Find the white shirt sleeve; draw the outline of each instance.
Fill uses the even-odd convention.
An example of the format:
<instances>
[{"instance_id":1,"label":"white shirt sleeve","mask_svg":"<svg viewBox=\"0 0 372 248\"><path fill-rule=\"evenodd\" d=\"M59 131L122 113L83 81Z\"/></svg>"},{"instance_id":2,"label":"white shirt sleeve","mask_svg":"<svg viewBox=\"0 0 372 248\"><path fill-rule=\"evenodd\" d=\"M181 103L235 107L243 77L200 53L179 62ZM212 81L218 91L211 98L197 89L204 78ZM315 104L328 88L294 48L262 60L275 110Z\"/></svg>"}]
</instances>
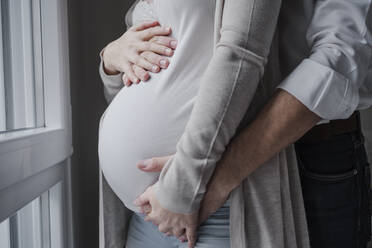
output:
<instances>
[{"instance_id":1,"label":"white shirt sleeve","mask_svg":"<svg viewBox=\"0 0 372 248\"><path fill-rule=\"evenodd\" d=\"M313 17L307 31L307 39L308 43L311 48L311 55L300 63L297 67L278 87L288 92L294 96L308 108L325 120L342 119L348 118L357 108L359 101L359 90L367 74L368 68L372 54L371 46L372 42L372 37L368 26L367 17L369 10L371 4L369 0L352 1L348 0L325 0L316 2Z\"/></svg>"}]
</instances>

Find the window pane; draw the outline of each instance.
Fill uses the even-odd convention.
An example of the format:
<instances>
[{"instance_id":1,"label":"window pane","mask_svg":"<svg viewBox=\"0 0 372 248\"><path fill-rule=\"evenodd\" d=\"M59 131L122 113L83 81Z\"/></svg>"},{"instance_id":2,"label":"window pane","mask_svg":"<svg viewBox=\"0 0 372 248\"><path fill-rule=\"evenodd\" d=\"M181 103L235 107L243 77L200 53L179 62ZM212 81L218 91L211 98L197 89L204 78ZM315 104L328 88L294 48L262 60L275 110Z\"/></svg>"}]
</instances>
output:
<instances>
[{"instance_id":1,"label":"window pane","mask_svg":"<svg viewBox=\"0 0 372 248\"><path fill-rule=\"evenodd\" d=\"M14 215L10 217L6 220L0 224L0 247L13 248L41 248L41 216L40 218L41 204L40 197L31 202L21 209Z\"/></svg>"},{"instance_id":2,"label":"window pane","mask_svg":"<svg viewBox=\"0 0 372 248\"><path fill-rule=\"evenodd\" d=\"M25 206L0 224L0 248L64 248L63 233L63 210L62 183L59 182L37 198Z\"/></svg>"},{"instance_id":3,"label":"window pane","mask_svg":"<svg viewBox=\"0 0 372 248\"><path fill-rule=\"evenodd\" d=\"M43 120L42 67L41 39L40 5L39 0L1 0L1 11L0 72L0 132L28 128L43 126L44 122Z\"/></svg>"},{"instance_id":4,"label":"window pane","mask_svg":"<svg viewBox=\"0 0 372 248\"><path fill-rule=\"evenodd\" d=\"M0 224L0 247L9 248L11 248L10 243L10 231L9 218L1 223Z\"/></svg>"}]
</instances>

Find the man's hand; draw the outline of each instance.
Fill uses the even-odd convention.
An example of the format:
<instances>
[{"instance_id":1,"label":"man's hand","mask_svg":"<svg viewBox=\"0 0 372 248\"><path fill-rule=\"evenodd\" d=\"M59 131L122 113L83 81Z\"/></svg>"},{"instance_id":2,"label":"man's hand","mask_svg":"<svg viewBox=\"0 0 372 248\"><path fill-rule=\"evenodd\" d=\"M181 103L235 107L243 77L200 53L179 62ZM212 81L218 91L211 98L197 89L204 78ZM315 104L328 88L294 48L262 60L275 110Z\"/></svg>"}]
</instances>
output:
<instances>
[{"instance_id":1,"label":"man's hand","mask_svg":"<svg viewBox=\"0 0 372 248\"><path fill-rule=\"evenodd\" d=\"M126 86L130 86L132 82L137 83L141 80L146 82L149 78L149 71L156 73L160 71L161 68L165 69L169 66L169 61L166 57L172 56L177 45L177 41L173 38L169 37L171 33L171 28L167 27L161 27L157 21L150 22L147 22L136 25L127 30L121 37L107 45L104 50L102 55L104 64L104 69L107 74L117 74L120 72L124 72L123 81Z\"/></svg>"}]
</instances>

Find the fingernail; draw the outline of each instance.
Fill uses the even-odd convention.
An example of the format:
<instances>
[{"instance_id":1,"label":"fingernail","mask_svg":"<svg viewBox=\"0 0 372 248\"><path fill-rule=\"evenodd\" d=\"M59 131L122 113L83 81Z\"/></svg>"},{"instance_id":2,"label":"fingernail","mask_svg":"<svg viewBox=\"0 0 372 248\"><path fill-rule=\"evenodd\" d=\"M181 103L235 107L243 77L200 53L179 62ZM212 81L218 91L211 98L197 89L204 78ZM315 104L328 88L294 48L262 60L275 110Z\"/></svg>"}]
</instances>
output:
<instances>
[{"instance_id":1,"label":"fingernail","mask_svg":"<svg viewBox=\"0 0 372 248\"><path fill-rule=\"evenodd\" d=\"M176 48L177 47L177 43L179 42L175 41L171 41L170 44L172 48Z\"/></svg>"},{"instance_id":2,"label":"fingernail","mask_svg":"<svg viewBox=\"0 0 372 248\"><path fill-rule=\"evenodd\" d=\"M147 81L149 78L149 74L147 73L143 75L143 81Z\"/></svg>"},{"instance_id":3,"label":"fingernail","mask_svg":"<svg viewBox=\"0 0 372 248\"><path fill-rule=\"evenodd\" d=\"M170 48L166 48L166 51L165 51L167 55L171 55L172 54L172 50Z\"/></svg>"},{"instance_id":4,"label":"fingernail","mask_svg":"<svg viewBox=\"0 0 372 248\"><path fill-rule=\"evenodd\" d=\"M169 32L171 31L171 28L170 27L166 27L166 31Z\"/></svg>"},{"instance_id":5,"label":"fingernail","mask_svg":"<svg viewBox=\"0 0 372 248\"><path fill-rule=\"evenodd\" d=\"M164 68L168 67L167 66L167 61L165 59L161 59L160 61L160 65Z\"/></svg>"},{"instance_id":6,"label":"fingernail","mask_svg":"<svg viewBox=\"0 0 372 248\"><path fill-rule=\"evenodd\" d=\"M159 69L159 67L155 65L153 65L152 68L153 72L157 72Z\"/></svg>"},{"instance_id":7,"label":"fingernail","mask_svg":"<svg viewBox=\"0 0 372 248\"><path fill-rule=\"evenodd\" d=\"M139 165L141 165L143 167L147 167L150 163L151 159L145 159L147 160L143 160L139 161Z\"/></svg>"}]
</instances>

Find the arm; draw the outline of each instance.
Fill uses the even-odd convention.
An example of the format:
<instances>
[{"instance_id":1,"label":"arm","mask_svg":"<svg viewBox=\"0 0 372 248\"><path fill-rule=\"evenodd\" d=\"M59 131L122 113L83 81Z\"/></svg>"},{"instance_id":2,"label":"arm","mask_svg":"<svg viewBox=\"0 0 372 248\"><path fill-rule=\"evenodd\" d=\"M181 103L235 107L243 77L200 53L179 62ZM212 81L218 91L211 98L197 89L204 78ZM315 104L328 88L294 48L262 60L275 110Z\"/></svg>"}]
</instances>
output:
<instances>
[{"instance_id":1,"label":"arm","mask_svg":"<svg viewBox=\"0 0 372 248\"><path fill-rule=\"evenodd\" d=\"M293 96L287 92L279 89L261 111L254 121L238 135L233 138L216 167L207 187L207 190L201 203L199 215L199 224L204 221L224 204L231 192L247 177L256 169L267 161L274 155L295 141L315 125L321 118L311 111ZM160 172L172 157L173 156L157 157L143 161L139 161L137 165L139 169L145 172ZM148 206L142 206L141 210L145 213Z\"/></svg>"},{"instance_id":2,"label":"arm","mask_svg":"<svg viewBox=\"0 0 372 248\"><path fill-rule=\"evenodd\" d=\"M155 185L155 194L162 206L173 212L185 214L195 212L199 207L208 182L219 159L233 135L247 110L262 76L276 26L281 1L261 0L225 0L220 41L216 46L214 55L204 75L192 113L183 135L177 145L177 152L166 164L160 175L159 181Z\"/></svg>"},{"instance_id":3,"label":"arm","mask_svg":"<svg viewBox=\"0 0 372 248\"><path fill-rule=\"evenodd\" d=\"M211 214L215 212L224 202L227 198L230 192L238 186L247 177L256 169L267 161L273 156L301 137L319 121L321 118L311 111L293 96L285 91L279 89L261 111L255 120L237 136L232 140L223 156L217 165L217 167L208 185L208 189L202 202L199 219L201 223Z\"/></svg>"},{"instance_id":4,"label":"arm","mask_svg":"<svg viewBox=\"0 0 372 248\"><path fill-rule=\"evenodd\" d=\"M314 113L327 120L348 118L356 109L359 102L359 90L365 78L372 55L372 37L370 31L372 23L368 18L371 4L369 0L352 1L348 0L325 0L321 1L316 1L312 20L308 28L306 35L307 42L311 48L311 52L309 57L301 62L296 68L279 87L287 91L298 99Z\"/></svg>"},{"instance_id":5,"label":"arm","mask_svg":"<svg viewBox=\"0 0 372 248\"><path fill-rule=\"evenodd\" d=\"M204 220L222 205L231 191L256 169L267 161L275 154L297 140L321 119L346 118L357 108L358 90L363 81L370 60L371 52L370 44L371 40L366 21L370 5L369 1L364 0L357 3L348 1L336 1L330 0L319 2L315 9L313 20L308 29L308 43L313 44L312 55L299 66L281 85L284 90L279 89L253 122L237 137L233 140L219 162L214 174L208 185L208 190L203 201L200 213L200 221ZM340 106L333 111L333 106ZM317 92L327 92L322 95ZM315 94L319 97L312 99ZM342 92L346 94L336 94Z\"/></svg>"}]
</instances>

